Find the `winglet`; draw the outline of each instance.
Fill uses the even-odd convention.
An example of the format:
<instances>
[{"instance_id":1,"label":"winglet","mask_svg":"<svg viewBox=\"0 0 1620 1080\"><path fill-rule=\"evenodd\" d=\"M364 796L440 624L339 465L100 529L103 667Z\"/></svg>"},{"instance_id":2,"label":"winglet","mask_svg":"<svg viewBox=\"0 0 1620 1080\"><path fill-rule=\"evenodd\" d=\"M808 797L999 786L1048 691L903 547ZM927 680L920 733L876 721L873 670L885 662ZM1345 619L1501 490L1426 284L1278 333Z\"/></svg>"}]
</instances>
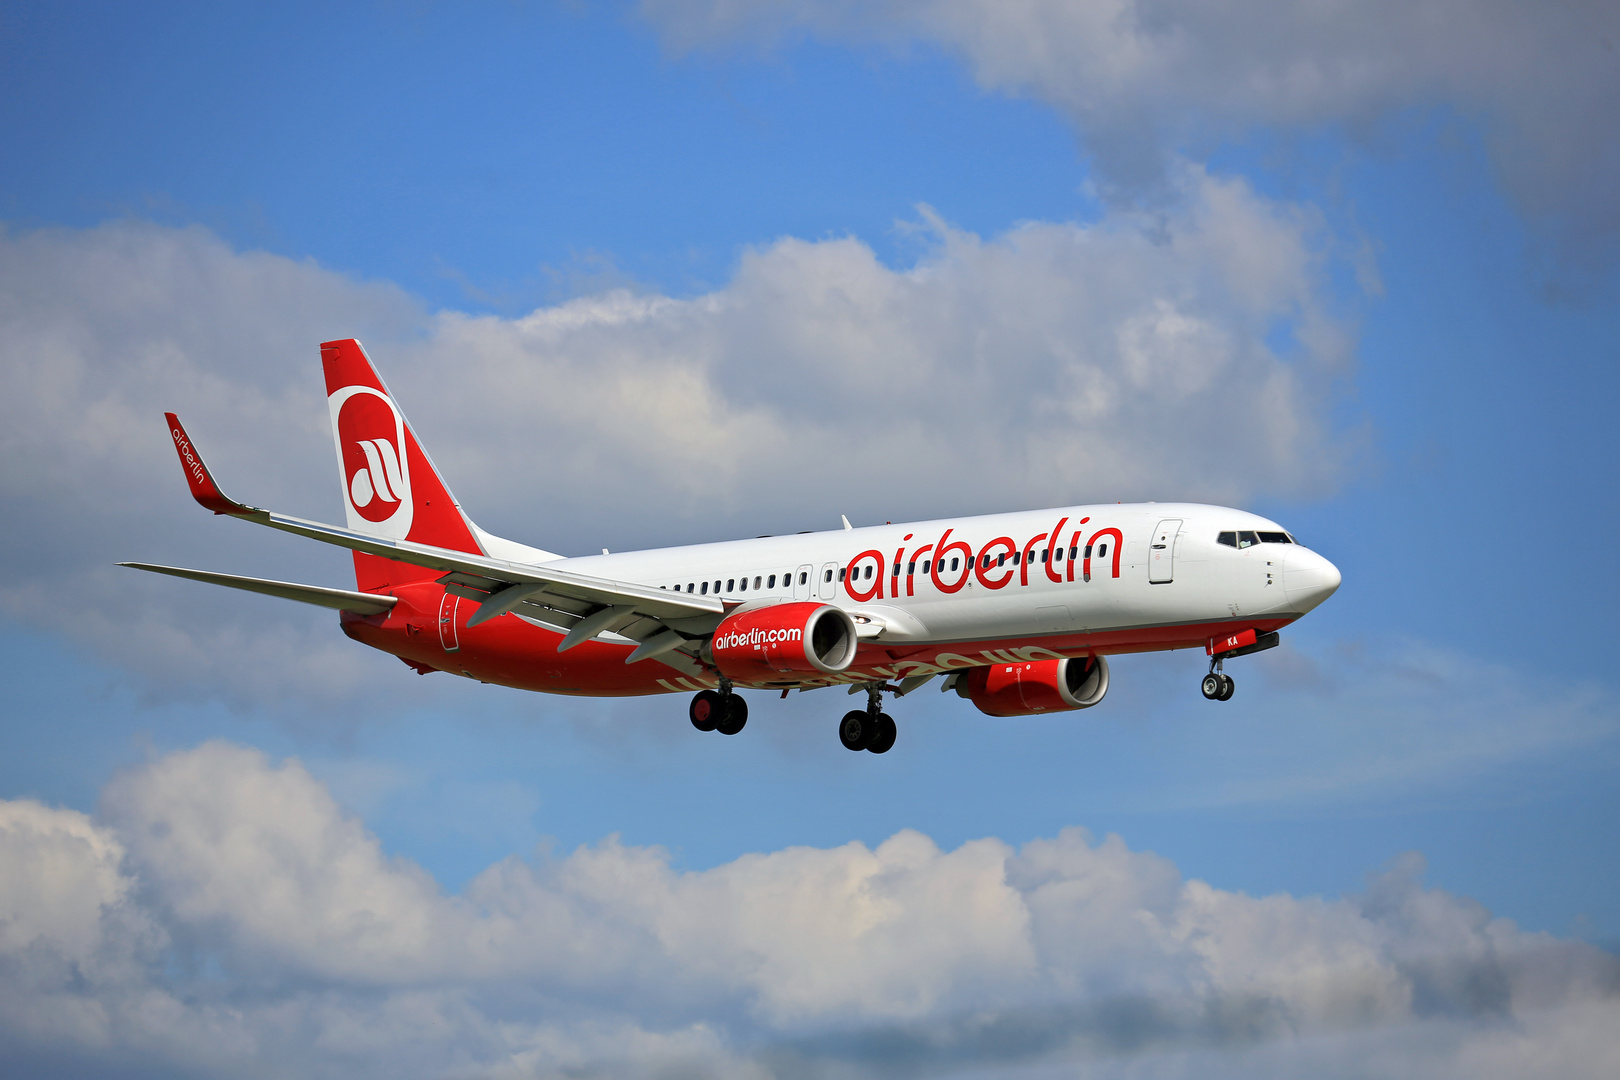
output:
<instances>
[{"instance_id":1,"label":"winglet","mask_svg":"<svg viewBox=\"0 0 1620 1080\"><path fill-rule=\"evenodd\" d=\"M175 413L165 413L172 437L192 494L197 502L217 515L238 515L255 513L254 509L238 503L224 496L213 479L201 456L195 449Z\"/></svg>"}]
</instances>

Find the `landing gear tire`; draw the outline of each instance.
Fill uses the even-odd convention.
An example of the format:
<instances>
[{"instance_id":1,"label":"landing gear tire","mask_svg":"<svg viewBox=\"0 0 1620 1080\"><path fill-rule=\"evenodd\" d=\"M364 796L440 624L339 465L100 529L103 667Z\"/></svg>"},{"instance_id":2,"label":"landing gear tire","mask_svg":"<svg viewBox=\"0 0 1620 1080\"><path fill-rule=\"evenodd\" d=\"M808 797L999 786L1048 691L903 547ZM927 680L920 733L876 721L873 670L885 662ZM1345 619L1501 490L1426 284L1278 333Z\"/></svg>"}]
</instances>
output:
<instances>
[{"instance_id":1,"label":"landing gear tire","mask_svg":"<svg viewBox=\"0 0 1620 1080\"><path fill-rule=\"evenodd\" d=\"M867 750L874 754L883 754L893 747L897 736L897 729L894 720L886 714L880 714L876 717L875 728L872 737L866 746Z\"/></svg>"},{"instance_id":2,"label":"landing gear tire","mask_svg":"<svg viewBox=\"0 0 1620 1080\"><path fill-rule=\"evenodd\" d=\"M699 731L706 732L714 731L725 712L725 699L714 690L701 690L693 698L689 706L689 718L693 726Z\"/></svg>"},{"instance_id":3,"label":"landing gear tire","mask_svg":"<svg viewBox=\"0 0 1620 1080\"><path fill-rule=\"evenodd\" d=\"M1229 700L1233 695L1235 691L1235 687L1234 680L1229 676L1223 673L1218 676L1223 681L1219 692L1216 696L1216 700L1223 701Z\"/></svg>"},{"instance_id":4,"label":"landing gear tire","mask_svg":"<svg viewBox=\"0 0 1620 1080\"><path fill-rule=\"evenodd\" d=\"M722 696L718 721L714 728L722 734L729 736L738 734L745 726L748 716L748 707L746 701L738 694L732 693Z\"/></svg>"},{"instance_id":5,"label":"landing gear tire","mask_svg":"<svg viewBox=\"0 0 1620 1080\"><path fill-rule=\"evenodd\" d=\"M1222 700L1221 695L1226 688L1228 680L1224 675L1211 672L1203 678L1201 688L1204 698L1211 700Z\"/></svg>"},{"instance_id":6,"label":"landing gear tire","mask_svg":"<svg viewBox=\"0 0 1620 1080\"><path fill-rule=\"evenodd\" d=\"M865 711L849 711L842 719L839 726L839 738L844 747L851 751L864 751L875 732L877 725L873 717Z\"/></svg>"}]
</instances>

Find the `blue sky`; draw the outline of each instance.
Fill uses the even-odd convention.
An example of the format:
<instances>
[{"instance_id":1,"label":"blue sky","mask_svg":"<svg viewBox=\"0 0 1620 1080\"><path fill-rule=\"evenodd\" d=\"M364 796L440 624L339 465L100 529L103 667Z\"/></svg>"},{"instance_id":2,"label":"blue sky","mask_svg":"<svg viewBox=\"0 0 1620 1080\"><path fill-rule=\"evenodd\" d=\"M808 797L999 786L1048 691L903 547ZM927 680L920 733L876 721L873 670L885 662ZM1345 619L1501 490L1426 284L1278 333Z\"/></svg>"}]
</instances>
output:
<instances>
[{"instance_id":1,"label":"blue sky","mask_svg":"<svg viewBox=\"0 0 1620 1080\"><path fill-rule=\"evenodd\" d=\"M1233 6L1220 26L1199 5L1119 6L1122 22L1090 20L1086 4L648 2L277 6L0 4L0 359L5 371L4 731L0 815L1 916L3 1067L240 1074L247 1045L266 1074L648 1071L678 1062L737 1076L886 1068L869 1045L950 1030L963 1014L1068 1016L1066 1048L917 1057L916 1071L1072 1068L1254 1076L1310 1061L1331 1073L1339 1038L1429 1076L1465 1072L1518 1029L1579 1076L1613 1060L1620 715L1608 640L1615 604L1616 221L1611 116L1620 96L1612 11L1434 3L1419 26L1399 7ZM691 732L678 699L581 703L420 677L345 640L325 613L112 569L135 558L346 585L344 558L198 513L175 472L156 413L178 407L233 495L317 518L336 519L315 343L352 333L365 340L464 502L485 528L568 553L1070 502L1193 498L1245 506L1279 519L1342 567L1345 586L1274 652L1233 664L1240 691L1225 707L1197 696L1202 656L1121 657L1104 706L1069 716L997 722L934 692L897 703L901 742L881 760L836 745L834 691L755 701L747 732L725 741ZM1086 1012L1128 997L1176 1014L1259 993L1281 1025L1238 1047L1173 1022L1140 1044ZM848 902L839 874L904 916L848 941L793 913ZM1484 950L1510 1004L1478 1012L1411 957L1475 964ZM575 921L531 923L505 961L449 961L499 937L490 913L546 910ZM1051 907L1034 884L1049 864L1128 898ZM433 1012L446 1034L399 1058L411 1008ZM384 946L352 930L351 897L371 897ZM1321 1003L1350 985L1366 997L1353 1023ZM98 1034L68 1019L91 1004L115 1019ZM770 925L703 924L730 904ZM1552 1000L1532 977L1543 961L1563 974ZM577 934L584 959L546 950Z\"/></svg>"}]
</instances>

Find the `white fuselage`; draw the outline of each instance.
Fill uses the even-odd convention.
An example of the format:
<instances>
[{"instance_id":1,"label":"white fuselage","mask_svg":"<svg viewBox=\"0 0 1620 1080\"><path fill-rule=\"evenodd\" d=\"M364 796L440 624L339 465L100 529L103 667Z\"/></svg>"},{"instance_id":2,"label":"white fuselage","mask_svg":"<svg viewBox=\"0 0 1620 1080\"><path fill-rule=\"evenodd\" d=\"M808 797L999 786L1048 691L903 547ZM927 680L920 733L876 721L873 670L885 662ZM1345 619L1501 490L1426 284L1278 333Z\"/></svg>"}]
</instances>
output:
<instances>
[{"instance_id":1,"label":"white fuselage","mask_svg":"<svg viewBox=\"0 0 1620 1080\"><path fill-rule=\"evenodd\" d=\"M707 595L746 605L795 599L825 601L881 627L876 640L935 643L1231 621L1248 617L1292 620L1320 604L1339 586L1339 573L1327 559L1297 543L1258 542L1238 547L1217 542L1221 533L1287 535L1280 525L1246 511L1201 504L1151 503L1093 505L725 542L566 559L554 564L594 576ZM950 549L937 584L932 564L942 536ZM1087 543L1092 547L1089 581L1083 570ZM1153 535L1167 521L1170 536ZM1063 524L1055 544L1049 533Z\"/></svg>"}]
</instances>

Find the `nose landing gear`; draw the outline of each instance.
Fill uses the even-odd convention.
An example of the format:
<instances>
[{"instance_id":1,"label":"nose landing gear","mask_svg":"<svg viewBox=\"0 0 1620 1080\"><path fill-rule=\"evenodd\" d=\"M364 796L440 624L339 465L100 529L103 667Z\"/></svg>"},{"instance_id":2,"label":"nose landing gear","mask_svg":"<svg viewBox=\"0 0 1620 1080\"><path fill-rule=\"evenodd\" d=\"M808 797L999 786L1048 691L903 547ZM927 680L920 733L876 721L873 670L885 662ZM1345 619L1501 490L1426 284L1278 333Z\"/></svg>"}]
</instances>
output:
<instances>
[{"instance_id":1,"label":"nose landing gear","mask_svg":"<svg viewBox=\"0 0 1620 1080\"><path fill-rule=\"evenodd\" d=\"M1260 632L1250 629L1222 638L1211 638L1206 646L1206 651L1210 658L1210 671L1202 680L1201 688L1205 699L1225 701L1232 697L1235 689L1233 680L1223 672L1223 660L1267 650L1280 644L1280 636L1276 631Z\"/></svg>"},{"instance_id":2,"label":"nose landing gear","mask_svg":"<svg viewBox=\"0 0 1620 1080\"><path fill-rule=\"evenodd\" d=\"M893 747L897 737L897 729L894 721L888 714L881 712L881 700L882 684L870 684L867 688L869 701L866 710L854 710L845 714L839 725L839 738L845 748L855 752L863 750L876 754L883 754Z\"/></svg>"},{"instance_id":3,"label":"nose landing gear","mask_svg":"<svg viewBox=\"0 0 1620 1080\"><path fill-rule=\"evenodd\" d=\"M1223 672L1218 672L1213 670L1202 679L1202 694L1206 699L1224 701L1228 700L1232 697L1235 690L1234 680Z\"/></svg>"},{"instance_id":4,"label":"nose landing gear","mask_svg":"<svg viewBox=\"0 0 1620 1080\"><path fill-rule=\"evenodd\" d=\"M745 699L733 692L729 682L722 682L720 691L702 690L695 695L689 706L689 719L696 729L704 732L717 731L725 735L734 735L740 732L747 723L748 711Z\"/></svg>"}]
</instances>

